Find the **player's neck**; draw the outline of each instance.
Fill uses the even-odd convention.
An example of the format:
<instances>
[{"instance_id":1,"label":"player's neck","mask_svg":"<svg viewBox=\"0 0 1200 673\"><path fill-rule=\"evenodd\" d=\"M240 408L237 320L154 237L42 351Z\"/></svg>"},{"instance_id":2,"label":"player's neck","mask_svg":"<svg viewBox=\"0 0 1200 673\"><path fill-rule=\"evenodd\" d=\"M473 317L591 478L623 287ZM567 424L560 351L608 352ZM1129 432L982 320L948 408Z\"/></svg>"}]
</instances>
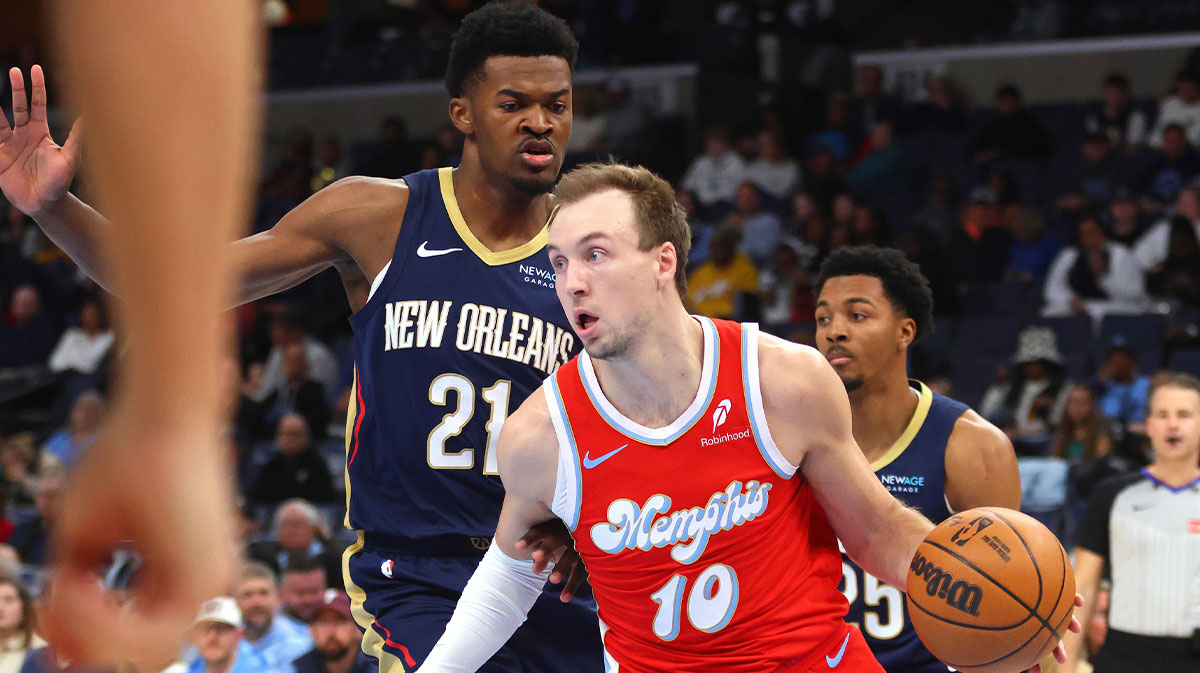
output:
<instances>
[{"instance_id":1,"label":"player's neck","mask_svg":"<svg viewBox=\"0 0 1200 673\"><path fill-rule=\"evenodd\" d=\"M670 311L670 316L655 321L631 352L620 358L593 361L594 370L606 398L626 417L642 425L654 428L665 427L678 418L697 396L703 367L703 327L680 307L678 311Z\"/></svg>"},{"instance_id":2,"label":"player's neck","mask_svg":"<svg viewBox=\"0 0 1200 673\"><path fill-rule=\"evenodd\" d=\"M903 433L915 413L920 397L909 384L905 371L901 370L888 375L866 380L861 387L849 394L852 411L852 425L854 438L870 462L886 453Z\"/></svg>"},{"instance_id":3,"label":"player's neck","mask_svg":"<svg viewBox=\"0 0 1200 673\"><path fill-rule=\"evenodd\" d=\"M483 171L478 160L468 161L465 153L464 160L461 166L453 171L454 195L467 226L479 241L490 250L499 252L517 247L534 238L544 227L552 210L549 194L534 195L514 189L508 185L499 185L491 182Z\"/></svg>"},{"instance_id":4,"label":"player's neck","mask_svg":"<svg viewBox=\"0 0 1200 673\"><path fill-rule=\"evenodd\" d=\"M1200 467L1197 467L1195 455L1179 459L1158 459L1148 467L1148 471L1159 481L1173 487L1180 487L1195 481L1200 475Z\"/></svg>"}]
</instances>

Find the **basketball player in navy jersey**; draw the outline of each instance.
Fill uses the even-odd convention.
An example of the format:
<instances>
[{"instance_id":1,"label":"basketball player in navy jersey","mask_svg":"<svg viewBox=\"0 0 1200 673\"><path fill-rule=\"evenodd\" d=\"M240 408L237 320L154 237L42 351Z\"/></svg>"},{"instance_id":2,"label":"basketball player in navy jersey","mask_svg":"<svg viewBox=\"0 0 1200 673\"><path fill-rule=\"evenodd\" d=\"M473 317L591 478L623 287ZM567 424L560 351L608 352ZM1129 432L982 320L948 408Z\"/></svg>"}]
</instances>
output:
<instances>
[{"instance_id":1,"label":"basketball player in navy jersey","mask_svg":"<svg viewBox=\"0 0 1200 673\"><path fill-rule=\"evenodd\" d=\"M289 288L331 266L340 272L354 316L356 382L347 430L348 525L361 531L359 542L347 551L344 569L357 621L365 630L363 650L379 659L381 673L412 670L430 650L495 529L503 494L496 467L495 444L506 415L579 347L554 293L554 275L544 251L552 206L548 193L557 179L571 128L572 74L578 45L565 23L528 2L494 2L467 16L454 38L446 74L451 122L466 136L461 167L416 173L400 180L353 177L339 181L306 200L269 231L231 243L228 253L241 280L240 301L250 301ZM546 596L525 626L483 671L599 671L601 664L598 626L592 606ZM34 192L25 210L93 278L110 289L113 276L96 254L110 235L108 220L67 192L73 170L52 184L14 177L3 190Z\"/></svg>"},{"instance_id":2,"label":"basketball player in navy jersey","mask_svg":"<svg viewBox=\"0 0 1200 673\"><path fill-rule=\"evenodd\" d=\"M938 523L955 512L981 506L995 506L1019 509L1021 490L1014 449L1006 435L967 406L932 392L926 385L907 377L907 348L932 327L932 298L928 283L916 265L908 261L899 250L870 247L852 247L836 250L821 266L815 289L817 294L816 325L817 344L843 382L850 397L853 435L881 482L897 498ZM847 619L859 625L877 659L889 673L946 673L947 667L936 660L920 642L907 617L904 592L866 573L844 554L842 590L851 606Z\"/></svg>"}]
</instances>

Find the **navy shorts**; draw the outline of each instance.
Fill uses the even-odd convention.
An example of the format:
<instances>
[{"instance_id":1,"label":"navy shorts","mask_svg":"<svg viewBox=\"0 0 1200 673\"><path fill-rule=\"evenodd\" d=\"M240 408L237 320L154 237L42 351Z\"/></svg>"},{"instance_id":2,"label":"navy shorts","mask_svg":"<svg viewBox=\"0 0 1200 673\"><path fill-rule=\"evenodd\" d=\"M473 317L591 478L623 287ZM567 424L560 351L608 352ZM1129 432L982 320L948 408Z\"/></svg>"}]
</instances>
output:
<instances>
[{"instance_id":1,"label":"navy shorts","mask_svg":"<svg viewBox=\"0 0 1200 673\"><path fill-rule=\"evenodd\" d=\"M409 673L425 659L443 632L462 590L482 557L482 552L453 556L430 556L400 553L367 545L361 540L347 550L343 558L343 569L356 623L364 630L363 652L380 660L379 673ZM484 673L601 673L603 666L601 639L595 605L589 596L564 604L558 598L559 588L547 588L530 612L528 619L480 671Z\"/></svg>"}]
</instances>

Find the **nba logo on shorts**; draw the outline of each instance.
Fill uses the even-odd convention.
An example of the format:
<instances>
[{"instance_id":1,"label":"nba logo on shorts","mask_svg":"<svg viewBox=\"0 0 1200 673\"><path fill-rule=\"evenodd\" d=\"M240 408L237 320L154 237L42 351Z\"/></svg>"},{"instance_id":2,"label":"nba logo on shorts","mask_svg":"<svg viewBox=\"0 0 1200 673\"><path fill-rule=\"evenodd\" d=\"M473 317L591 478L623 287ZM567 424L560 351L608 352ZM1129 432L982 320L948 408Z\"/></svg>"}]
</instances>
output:
<instances>
[{"instance_id":1,"label":"nba logo on shorts","mask_svg":"<svg viewBox=\"0 0 1200 673\"><path fill-rule=\"evenodd\" d=\"M724 424L726 421L728 413L732 406L730 399L726 398L719 402L713 414L713 428L712 432L715 433L717 428Z\"/></svg>"},{"instance_id":2,"label":"nba logo on shorts","mask_svg":"<svg viewBox=\"0 0 1200 673\"><path fill-rule=\"evenodd\" d=\"M393 568L394 564L393 560L388 559L383 561L380 568L382 574L389 579L393 577Z\"/></svg>"}]
</instances>

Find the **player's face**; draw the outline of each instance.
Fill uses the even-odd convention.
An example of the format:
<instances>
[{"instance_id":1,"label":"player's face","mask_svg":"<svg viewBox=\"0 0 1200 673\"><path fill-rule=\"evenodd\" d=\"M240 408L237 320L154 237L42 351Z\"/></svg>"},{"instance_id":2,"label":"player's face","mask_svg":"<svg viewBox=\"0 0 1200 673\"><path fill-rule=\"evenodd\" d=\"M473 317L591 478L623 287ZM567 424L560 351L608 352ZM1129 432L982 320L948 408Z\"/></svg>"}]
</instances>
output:
<instances>
[{"instance_id":1,"label":"player's face","mask_svg":"<svg viewBox=\"0 0 1200 673\"><path fill-rule=\"evenodd\" d=\"M854 275L829 278L823 286L815 310L817 346L829 361L849 391L856 390L875 377L889 372L899 358L902 362L915 333L915 322L897 313L885 294L880 280L872 276Z\"/></svg>"},{"instance_id":2,"label":"player's face","mask_svg":"<svg viewBox=\"0 0 1200 673\"><path fill-rule=\"evenodd\" d=\"M1194 465L1200 452L1200 393L1188 388L1164 387L1156 391L1149 404L1150 411L1147 421L1147 434L1155 453L1155 460L1184 461Z\"/></svg>"},{"instance_id":3,"label":"player's face","mask_svg":"<svg viewBox=\"0 0 1200 673\"><path fill-rule=\"evenodd\" d=\"M549 233L549 256L556 275L556 290L565 313L590 356L599 359L614 359L626 354L648 327L655 310L657 292L664 268L659 261L665 243L646 251L640 250L633 206L628 196L618 191L606 191L563 207L555 218Z\"/></svg>"},{"instance_id":4,"label":"player's face","mask_svg":"<svg viewBox=\"0 0 1200 673\"><path fill-rule=\"evenodd\" d=\"M482 166L489 176L507 178L519 191L535 195L549 192L555 183L562 164L572 124L572 89L570 68L564 58L553 56L524 57L516 56L494 56L485 61L483 77L469 98L451 101L451 115L455 123L476 145Z\"/></svg>"}]
</instances>

